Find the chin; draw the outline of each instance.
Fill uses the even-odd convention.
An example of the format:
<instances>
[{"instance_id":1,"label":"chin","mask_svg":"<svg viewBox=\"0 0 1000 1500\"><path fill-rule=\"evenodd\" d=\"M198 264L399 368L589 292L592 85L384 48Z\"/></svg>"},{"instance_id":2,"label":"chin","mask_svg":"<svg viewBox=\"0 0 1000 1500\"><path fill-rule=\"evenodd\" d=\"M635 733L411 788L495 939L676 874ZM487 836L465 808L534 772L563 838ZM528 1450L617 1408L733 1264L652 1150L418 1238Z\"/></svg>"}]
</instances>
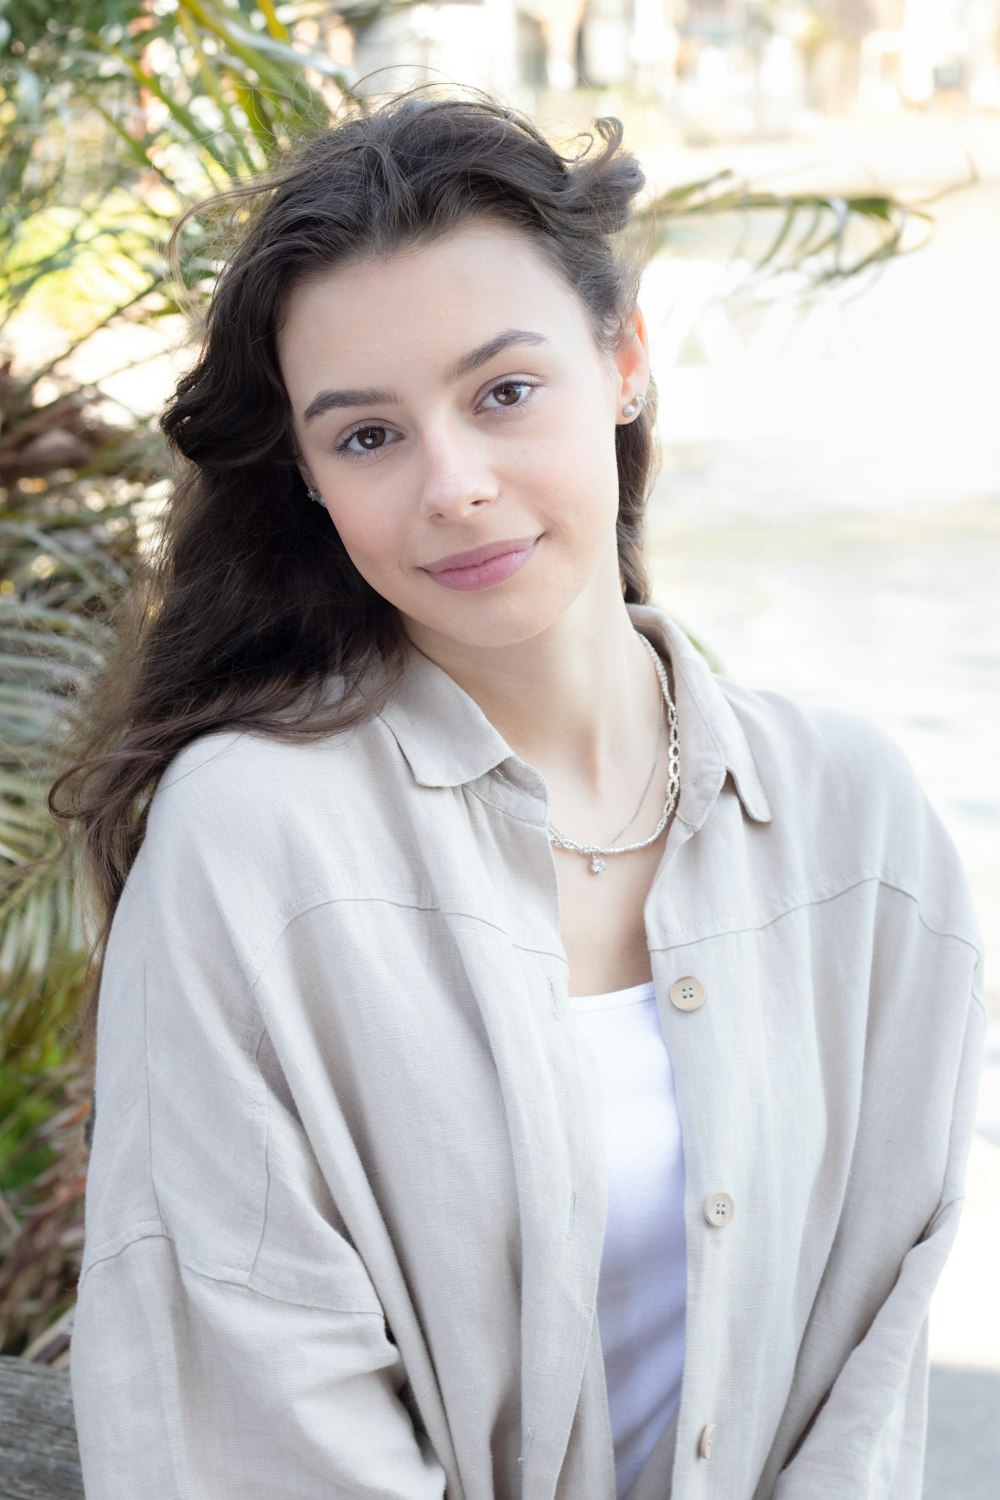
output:
<instances>
[{"instance_id":1,"label":"chin","mask_svg":"<svg viewBox=\"0 0 1000 1500\"><path fill-rule=\"evenodd\" d=\"M465 648L491 650L515 647L538 637L554 627L571 608L577 596L560 600L547 591L544 601L519 601L512 598L488 597L489 590L464 596L464 608L420 616L404 616L404 623L411 636L419 645L421 638L447 640Z\"/></svg>"}]
</instances>

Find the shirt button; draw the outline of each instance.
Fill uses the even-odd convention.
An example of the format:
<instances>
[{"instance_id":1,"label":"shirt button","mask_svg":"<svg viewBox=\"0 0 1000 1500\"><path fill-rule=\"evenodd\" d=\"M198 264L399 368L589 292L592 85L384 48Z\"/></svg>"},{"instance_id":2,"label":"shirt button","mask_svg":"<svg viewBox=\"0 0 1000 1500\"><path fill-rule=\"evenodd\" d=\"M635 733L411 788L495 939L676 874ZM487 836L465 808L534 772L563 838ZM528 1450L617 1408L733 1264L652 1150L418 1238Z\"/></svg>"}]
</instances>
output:
<instances>
[{"instance_id":1,"label":"shirt button","mask_svg":"<svg viewBox=\"0 0 1000 1500\"><path fill-rule=\"evenodd\" d=\"M698 1456L708 1460L711 1456L712 1446L716 1429L716 1424L708 1424L703 1428L699 1438L698 1449Z\"/></svg>"},{"instance_id":2,"label":"shirt button","mask_svg":"<svg viewBox=\"0 0 1000 1500\"><path fill-rule=\"evenodd\" d=\"M704 984L697 978L692 976L685 976L675 981L670 988L670 998L674 1006L683 1011L691 1011L696 1009L704 1003L706 993Z\"/></svg>"},{"instance_id":3,"label":"shirt button","mask_svg":"<svg viewBox=\"0 0 1000 1500\"><path fill-rule=\"evenodd\" d=\"M728 1224L732 1219L734 1208L734 1204L731 1196L723 1192L709 1194L704 1203L704 1212L707 1222L713 1226L720 1227Z\"/></svg>"}]
</instances>

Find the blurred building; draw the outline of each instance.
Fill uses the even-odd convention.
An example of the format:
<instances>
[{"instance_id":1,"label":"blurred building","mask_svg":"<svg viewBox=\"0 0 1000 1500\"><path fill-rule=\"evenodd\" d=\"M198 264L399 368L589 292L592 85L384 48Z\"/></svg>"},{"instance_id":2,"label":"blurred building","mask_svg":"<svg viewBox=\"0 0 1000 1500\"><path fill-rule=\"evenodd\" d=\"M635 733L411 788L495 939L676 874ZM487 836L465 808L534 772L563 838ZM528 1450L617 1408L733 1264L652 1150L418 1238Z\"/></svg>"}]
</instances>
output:
<instances>
[{"instance_id":1,"label":"blurred building","mask_svg":"<svg viewBox=\"0 0 1000 1500\"><path fill-rule=\"evenodd\" d=\"M975 108L1000 110L1000 6L996 0L883 0L874 7L879 24L867 30L860 40L858 97L862 106L888 112L903 106L923 106L940 99L957 101Z\"/></svg>"},{"instance_id":2,"label":"blurred building","mask_svg":"<svg viewBox=\"0 0 1000 1500\"><path fill-rule=\"evenodd\" d=\"M499 94L512 102L527 104L540 89L570 90L579 82L578 51L585 0L428 0L424 3L383 6L361 22L350 21L355 38L354 67L363 76L382 70L392 70L393 78L385 77L384 88L406 87L406 70L436 75Z\"/></svg>"},{"instance_id":3,"label":"blurred building","mask_svg":"<svg viewBox=\"0 0 1000 1500\"><path fill-rule=\"evenodd\" d=\"M525 106L542 90L569 90L577 86L626 88L662 103L693 136L782 135L805 110L828 114L860 108L881 111L924 106L943 98L976 108L1000 109L1000 0L423 0L344 12L354 37L354 66L361 75L387 69L382 86L388 91L427 75L477 86Z\"/></svg>"}]
</instances>

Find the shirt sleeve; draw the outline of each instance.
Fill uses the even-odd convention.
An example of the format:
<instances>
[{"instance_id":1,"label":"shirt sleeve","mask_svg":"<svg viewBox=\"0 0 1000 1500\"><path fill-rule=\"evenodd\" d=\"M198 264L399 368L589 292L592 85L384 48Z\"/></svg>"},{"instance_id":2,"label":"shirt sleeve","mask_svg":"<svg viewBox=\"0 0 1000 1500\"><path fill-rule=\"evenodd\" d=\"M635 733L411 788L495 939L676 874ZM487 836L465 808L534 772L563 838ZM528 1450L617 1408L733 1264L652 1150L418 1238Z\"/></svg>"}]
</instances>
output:
<instances>
[{"instance_id":1,"label":"shirt sleeve","mask_svg":"<svg viewBox=\"0 0 1000 1500\"><path fill-rule=\"evenodd\" d=\"M249 1286L209 1276L182 1263L169 1236L154 1234L132 1241L120 1252L91 1264L80 1284L71 1345L71 1381L85 1491L89 1500L134 1500L137 1495L156 1494L159 1500L393 1500L442 1500L445 1476L424 1437L418 1438L398 1392L406 1379L397 1349L386 1334L382 1315L372 1310L332 1310L275 1298Z\"/></svg>"},{"instance_id":2,"label":"shirt sleeve","mask_svg":"<svg viewBox=\"0 0 1000 1500\"><path fill-rule=\"evenodd\" d=\"M212 828L210 806L197 808L212 838L201 838L188 818L154 819L114 918L101 978L95 1087L101 1106L94 1120L86 1190L84 1253L71 1338L70 1379L87 1500L351 1500L443 1500L446 1475L421 1425L411 1414L408 1377L368 1269L341 1216L335 1192L319 1167L255 1001L244 943L254 940L254 921L239 915L246 888L236 863L219 866L228 828Z\"/></svg>"},{"instance_id":3,"label":"shirt sleeve","mask_svg":"<svg viewBox=\"0 0 1000 1500\"><path fill-rule=\"evenodd\" d=\"M980 997L971 994L955 1063L949 1067L951 1122L939 1202L916 1241L901 1247L897 1274L863 1334L851 1350L773 1486L774 1500L921 1500L927 1420L929 1302L956 1236L963 1198L965 1173L975 1127L977 1088L984 1055L986 1013ZM849 1301L843 1290L879 1258L893 1233L889 1195L883 1217L870 1200L856 1224L848 1220L810 1317L798 1376L807 1378L809 1363L819 1363L838 1327L838 1309ZM902 1085L920 1091L929 1082L916 1076ZM882 1250L875 1249L875 1237L881 1237Z\"/></svg>"}]
</instances>

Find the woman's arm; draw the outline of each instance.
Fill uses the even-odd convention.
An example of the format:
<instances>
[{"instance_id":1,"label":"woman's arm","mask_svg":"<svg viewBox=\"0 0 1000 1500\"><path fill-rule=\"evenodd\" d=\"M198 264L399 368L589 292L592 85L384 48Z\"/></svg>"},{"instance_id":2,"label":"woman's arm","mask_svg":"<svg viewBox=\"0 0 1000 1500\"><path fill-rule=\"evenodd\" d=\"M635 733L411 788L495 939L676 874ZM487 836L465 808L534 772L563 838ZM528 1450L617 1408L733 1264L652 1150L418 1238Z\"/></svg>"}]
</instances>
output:
<instances>
[{"instance_id":1,"label":"woman's arm","mask_svg":"<svg viewBox=\"0 0 1000 1500\"><path fill-rule=\"evenodd\" d=\"M182 1263L170 1236L152 1232L89 1266L80 1284L71 1347L71 1382L87 1500L131 1500L154 1493L158 1500L370 1500L442 1500L445 1476L429 1446L420 1442L398 1393L406 1377L379 1311L364 1307L337 1310L273 1298L250 1286L210 1276ZM352 1266L361 1302L372 1302L362 1267ZM343 1287L345 1267L335 1269Z\"/></svg>"},{"instance_id":2,"label":"woman's arm","mask_svg":"<svg viewBox=\"0 0 1000 1500\"><path fill-rule=\"evenodd\" d=\"M789 1462L782 1469L773 1488L773 1500L918 1500L922 1492L928 1385L928 1310L931 1297L955 1238L963 1200L965 1169L974 1133L978 1082L982 1066L987 1017L981 998L973 992L950 1091L951 1126L938 1205L918 1238L902 1255L897 1276L831 1386ZM857 1299L844 1293L851 1281L865 1276L867 1266L883 1258L853 1234L849 1208L840 1239L817 1296L802 1348L797 1380L811 1385L809 1364L819 1364L837 1323L837 1308ZM892 1202L901 1184L886 1182L882 1225L869 1200L858 1220L867 1223L869 1235L891 1239L893 1232ZM897 1087L918 1092L928 1087L927 1079L909 1075L901 1061ZM878 1180L868 1182L866 1194L879 1194Z\"/></svg>"},{"instance_id":3,"label":"woman's arm","mask_svg":"<svg viewBox=\"0 0 1000 1500\"><path fill-rule=\"evenodd\" d=\"M271 879L265 851L241 850L217 798L193 797L197 776L184 781L185 799L160 800L115 918L104 964L98 1021L95 1117L87 1182L84 1255L71 1346L71 1382L87 1500L387 1500L443 1500L445 1472L405 1403L407 1375L370 1276L316 1160L256 1004L248 955L261 938L266 889L260 911L250 911L247 893Z\"/></svg>"}]
</instances>

